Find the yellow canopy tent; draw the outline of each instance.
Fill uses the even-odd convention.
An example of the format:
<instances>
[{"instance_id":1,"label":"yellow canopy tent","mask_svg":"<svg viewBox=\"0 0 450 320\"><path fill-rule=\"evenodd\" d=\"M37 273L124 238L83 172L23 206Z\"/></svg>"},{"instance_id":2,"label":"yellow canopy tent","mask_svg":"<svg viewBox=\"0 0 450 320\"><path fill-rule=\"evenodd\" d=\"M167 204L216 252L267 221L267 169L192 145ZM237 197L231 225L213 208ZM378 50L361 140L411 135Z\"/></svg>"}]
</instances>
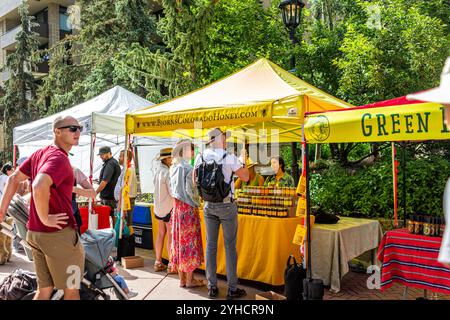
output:
<instances>
[{"instance_id":1,"label":"yellow canopy tent","mask_svg":"<svg viewBox=\"0 0 450 320\"><path fill-rule=\"evenodd\" d=\"M255 62L231 75L202 88L160 104L126 114L126 131L129 135L200 139L204 139L209 128L216 127L223 127L232 132L232 137L241 141L245 139L250 143L298 142L302 140L302 128L305 112L322 111L351 108L351 105L332 96L322 91L293 75L267 59L260 59ZM253 274L254 270L245 270ZM307 222L309 228L309 218Z\"/></svg>"},{"instance_id":2,"label":"yellow canopy tent","mask_svg":"<svg viewBox=\"0 0 450 320\"><path fill-rule=\"evenodd\" d=\"M231 75L204 87L187 94L157 105L135 111L126 115L126 130L128 134L147 136L205 138L207 128L216 127L225 127L232 132L234 137L241 138L245 135L250 142L293 142L301 140L301 129L305 112L334 110L348 108L352 106L318 89L293 75L267 59L260 59L255 62Z\"/></svg>"}]
</instances>

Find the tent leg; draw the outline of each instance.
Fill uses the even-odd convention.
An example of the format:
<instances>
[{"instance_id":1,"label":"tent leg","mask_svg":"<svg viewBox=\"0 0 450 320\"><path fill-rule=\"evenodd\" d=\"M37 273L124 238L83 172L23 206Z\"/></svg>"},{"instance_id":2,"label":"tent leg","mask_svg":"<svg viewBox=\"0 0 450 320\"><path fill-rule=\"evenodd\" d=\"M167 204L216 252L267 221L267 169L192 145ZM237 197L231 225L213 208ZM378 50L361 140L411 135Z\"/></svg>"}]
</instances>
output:
<instances>
[{"instance_id":1,"label":"tent leg","mask_svg":"<svg viewBox=\"0 0 450 320\"><path fill-rule=\"evenodd\" d=\"M98 227L98 220L97 218L94 222L92 211L93 213L94 199L92 198L89 199L88 208L88 229L91 230L96 230ZM94 154L96 135L95 133L91 133L90 155L90 170L89 179L92 186L93 178L93 170Z\"/></svg>"},{"instance_id":2,"label":"tent leg","mask_svg":"<svg viewBox=\"0 0 450 320\"><path fill-rule=\"evenodd\" d=\"M403 170L402 187L403 208L404 220L404 226L406 226L407 213L406 202L406 144L404 141L402 144L403 149L402 158L402 172Z\"/></svg>"},{"instance_id":3,"label":"tent leg","mask_svg":"<svg viewBox=\"0 0 450 320\"><path fill-rule=\"evenodd\" d=\"M14 170L16 169L17 157L17 145L14 144L13 147L13 166Z\"/></svg>"},{"instance_id":4,"label":"tent leg","mask_svg":"<svg viewBox=\"0 0 450 320\"><path fill-rule=\"evenodd\" d=\"M299 181L299 170L298 161L297 144L296 142L292 142L291 144L292 160L292 174L295 184L297 185Z\"/></svg>"},{"instance_id":5,"label":"tent leg","mask_svg":"<svg viewBox=\"0 0 450 320\"><path fill-rule=\"evenodd\" d=\"M308 145L304 139L302 144L304 149L304 158L303 158L305 162L304 166L306 173L306 216L307 238L307 250L306 254L307 268L307 275L309 279L312 279L312 274L311 251L311 234L310 215L310 211L311 207L310 202L310 177L309 170L308 149Z\"/></svg>"},{"instance_id":6,"label":"tent leg","mask_svg":"<svg viewBox=\"0 0 450 320\"><path fill-rule=\"evenodd\" d=\"M122 237L124 212L125 202L123 198L122 189L119 194L120 200L121 200L120 213L119 230L118 241L119 245L117 253L117 257L121 257L123 256L121 250L122 249L121 242ZM129 135L126 135L125 139L124 158L123 167L124 173L123 178L125 181L126 171L128 168L127 163L128 165L128 157L129 139L128 141Z\"/></svg>"}]
</instances>

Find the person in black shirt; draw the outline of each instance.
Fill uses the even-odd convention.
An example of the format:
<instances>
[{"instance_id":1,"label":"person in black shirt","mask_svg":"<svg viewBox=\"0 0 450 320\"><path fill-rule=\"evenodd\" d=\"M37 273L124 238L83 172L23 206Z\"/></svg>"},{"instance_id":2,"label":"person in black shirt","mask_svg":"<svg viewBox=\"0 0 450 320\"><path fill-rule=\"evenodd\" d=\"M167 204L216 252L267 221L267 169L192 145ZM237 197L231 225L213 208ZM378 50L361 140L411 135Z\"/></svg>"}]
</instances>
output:
<instances>
[{"instance_id":1,"label":"person in black shirt","mask_svg":"<svg viewBox=\"0 0 450 320\"><path fill-rule=\"evenodd\" d=\"M114 190L121 172L120 166L117 160L113 158L110 147L105 146L100 148L98 156L99 155L104 163L101 170L99 180L100 183L96 191L97 194L99 194L103 205L107 205L111 208L110 212L113 222L113 226L115 226L116 220L114 213L117 205L114 195Z\"/></svg>"}]
</instances>

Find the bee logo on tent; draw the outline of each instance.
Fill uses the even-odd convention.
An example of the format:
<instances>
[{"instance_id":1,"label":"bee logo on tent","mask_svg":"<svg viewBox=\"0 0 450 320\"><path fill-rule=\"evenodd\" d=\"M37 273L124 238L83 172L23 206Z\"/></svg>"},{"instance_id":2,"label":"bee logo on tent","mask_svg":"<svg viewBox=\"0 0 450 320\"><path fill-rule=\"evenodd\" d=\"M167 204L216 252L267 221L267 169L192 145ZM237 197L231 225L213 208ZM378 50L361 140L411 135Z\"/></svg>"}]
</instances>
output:
<instances>
[{"instance_id":1,"label":"bee logo on tent","mask_svg":"<svg viewBox=\"0 0 450 320\"><path fill-rule=\"evenodd\" d=\"M327 117L323 115L319 115L319 116L309 118L308 121L308 126L306 127L309 132L309 133L315 140L320 141L322 141L327 140L330 134L330 126L329 121Z\"/></svg>"}]
</instances>

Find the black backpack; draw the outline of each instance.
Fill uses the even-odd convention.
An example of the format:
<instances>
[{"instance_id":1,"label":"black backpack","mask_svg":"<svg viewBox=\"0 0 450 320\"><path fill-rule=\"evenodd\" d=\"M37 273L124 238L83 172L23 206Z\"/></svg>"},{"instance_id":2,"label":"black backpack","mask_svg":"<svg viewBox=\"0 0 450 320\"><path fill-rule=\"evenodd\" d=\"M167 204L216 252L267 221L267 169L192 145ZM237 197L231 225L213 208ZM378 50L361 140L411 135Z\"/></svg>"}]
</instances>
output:
<instances>
[{"instance_id":1,"label":"black backpack","mask_svg":"<svg viewBox=\"0 0 450 320\"><path fill-rule=\"evenodd\" d=\"M231 174L230 181L229 183L226 183L224 177L222 169L223 163L218 164L213 160L207 162L203 160L203 155L201 155L202 163L196 167L196 184L200 195L203 200L208 202L219 203L223 201L231 192L231 185L233 178L233 174ZM222 159L222 163L227 155L226 152Z\"/></svg>"},{"instance_id":2,"label":"black backpack","mask_svg":"<svg viewBox=\"0 0 450 320\"><path fill-rule=\"evenodd\" d=\"M303 300L303 280L307 277L306 271L307 270L303 268L302 263L298 264L294 256L290 255L287 261L287 265L285 271L285 294L288 300L298 301ZM292 265L291 260L293 258L294 263Z\"/></svg>"},{"instance_id":3,"label":"black backpack","mask_svg":"<svg viewBox=\"0 0 450 320\"><path fill-rule=\"evenodd\" d=\"M6 277L0 285L0 300L19 300L23 299L27 296L34 293L37 289L37 278L35 273L28 271L20 269L15 269L10 275Z\"/></svg>"}]
</instances>

